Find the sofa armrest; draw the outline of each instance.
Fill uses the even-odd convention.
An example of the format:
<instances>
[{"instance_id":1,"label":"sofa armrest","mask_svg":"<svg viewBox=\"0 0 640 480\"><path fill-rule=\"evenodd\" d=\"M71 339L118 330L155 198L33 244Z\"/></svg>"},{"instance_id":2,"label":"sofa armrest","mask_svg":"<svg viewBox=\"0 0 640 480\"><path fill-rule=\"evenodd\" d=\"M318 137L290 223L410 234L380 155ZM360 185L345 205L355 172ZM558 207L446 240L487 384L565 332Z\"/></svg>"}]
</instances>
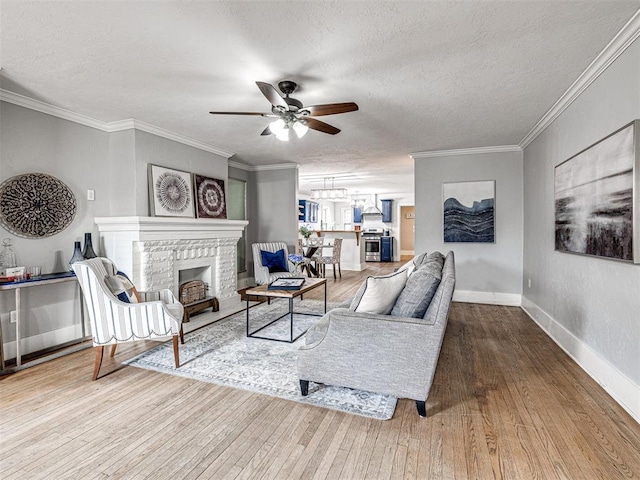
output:
<instances>
[{"instance_id":1,"label":"sofa armrest","mask_svg":"<svg viewBox=\"0 0 640 480\"><path fill-rule=\"evenodd\" d=\"M327 313L318 325L320 331L310 330L307 335L314 341L301 347L298 352L298 371L299 379L390 394L400 397L424 400L429 390L437 362L445 326L437 324L427 324L421 319L359 313L343 309L334 309Z\"/></svg>"}]
</instances>

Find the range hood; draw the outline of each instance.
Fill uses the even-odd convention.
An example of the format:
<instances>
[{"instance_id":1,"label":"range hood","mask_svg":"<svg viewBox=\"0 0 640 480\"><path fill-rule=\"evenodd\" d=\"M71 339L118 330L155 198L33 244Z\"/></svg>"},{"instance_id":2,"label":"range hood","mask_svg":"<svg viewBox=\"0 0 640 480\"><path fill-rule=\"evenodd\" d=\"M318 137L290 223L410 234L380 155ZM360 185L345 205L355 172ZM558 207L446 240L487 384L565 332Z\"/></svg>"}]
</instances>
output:
<instances>
[{"instance_id":1,"label":"range hood","mask_svg":"<svg viewBox=\"0 0 640 480\"><path fill-rule=\"evenodd\" d=\"M362 213L362 215L374 216L374 215L378 216L382 216L382 214L381 210L377 208L378 196L376 195L378 194L374 195L374 201L373 206L367 207Z\"/></svg>"},{"instance_id":2,"label":"range hood","mask_svg":"<svg viewBox=\"0 0 640 480\"><path fill-rule=\"evenodd\" d=\"M362 213L362 215L373 215L382 216L382 212L376 207L374 206L373 206L366 208Z\"/></svg>"}]
</instances>

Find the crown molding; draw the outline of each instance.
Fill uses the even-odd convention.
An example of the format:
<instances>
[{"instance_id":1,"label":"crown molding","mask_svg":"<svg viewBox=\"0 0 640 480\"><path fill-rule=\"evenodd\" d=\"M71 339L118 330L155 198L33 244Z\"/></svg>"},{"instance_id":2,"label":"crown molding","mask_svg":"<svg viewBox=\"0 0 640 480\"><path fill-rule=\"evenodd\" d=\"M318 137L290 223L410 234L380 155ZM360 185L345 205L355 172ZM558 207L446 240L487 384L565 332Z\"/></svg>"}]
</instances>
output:
<instances>
[{"instance_id":1,"label":"crown molding","mask_svg":"<svg viewBox=\"0 0 640 480\"><path fill-rule=\"evenodd\" d=\"M299 165L296 163L282 163L284 164L261 165L254 166L252 170L256 171L281 170L286 169L299 169Z\"/></svg>"},{"instance_id":2,"label":"crown molding","mask_svg":"<svg viewBox=\"0 0 640 480\"><path fill-rule=\"evenodd\" d=\"M0 88L0 100L76 123L105 132L110 133L131 129L135 129L149 133L208 152L221 156L227 159L234 155L234 153L225 151L214 146L152 125L132 118L111 122L105 122L59 107L12 92Z\"/></svg>"},{"instance_id":3,"label":"crown molding","mask_svg":"<svg viewBox=\"0 0 640 480\"><path fill-rule=\"evenodd\" d=\"M12 92L0 88L0 100L20 106L25 108L43 113L67 120L96 129L107 132L109 131L108 124L84 115L76 113L66 109L48 104L44 102L37 100Z\"/></svg>"},{"instance_id":4,"label":"crown molding","mask_svg":"<svg viewBox=\"0 0 640 480\"><path fill-rule=\"evenodd\" d=\"M233 161L229 161L228 164L231 167L237 168L246 171L265 171L272 170L297 169L299 168L299 164L295 163L289 163L266 165L248 165Z\"/></svg>"},{"instance_id":5,"label":"crown molding","mask_svg":"<svg viewBox=\"0 0 640 480\"><path fill-rule=\"evenodd\" d=\"M520 148L524 149L538 136L565 110L572 104L574 100L600 76L640 35L640 8L598 55L577 79L519 143Z\"/></svg>"},{"instance_id":6,"label":"crown molding","mask_svg":"<svg viewBox=\"0 0 640 480\"><path fill-rule=\"evenodd\" d=\"M133 124L133 128L180 143L221 156L227 159L234 155L235 153L226 151L209 144L204 143L189 137L187 137L135 119L129 119Z\"/></svg>"},{"instance_id":7,"label":"crown molding","mask_svg":"<svg viewBox=\"0 0 640 480\"><path fill-rule=\"evenodd\" d=\"M410 154L410 158L416 159L438 157L460 155L468 155L488 153L517 152L521 152L522 150L520 146L516 145L505 145L501 146L480 147L460 149L443 150L419 152Z\"/></svg>"},{"instance_id":8,"label":"crown molding","mask_svg":"<svg viewBox=\"0 0 640 480\"><path fill-rule=\"evenodd\" d=\"M228 166L231 167L246 171L251 171L253 170L253 166L244 164L234 161L229 160L231 161L228 162Z\"/></svg>"}]
</instances>

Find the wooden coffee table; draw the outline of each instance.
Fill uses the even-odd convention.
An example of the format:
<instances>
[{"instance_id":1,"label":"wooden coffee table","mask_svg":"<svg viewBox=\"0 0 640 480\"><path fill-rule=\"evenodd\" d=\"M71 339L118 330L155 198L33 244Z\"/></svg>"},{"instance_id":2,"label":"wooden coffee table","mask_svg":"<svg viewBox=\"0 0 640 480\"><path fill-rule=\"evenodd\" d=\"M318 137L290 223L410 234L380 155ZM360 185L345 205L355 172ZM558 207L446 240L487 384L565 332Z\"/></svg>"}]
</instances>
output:
<instances>
[{"instance_id":1,"label":"wooden coffee table","mask_svg":"<svg viewBox=\"0 0 640 480\"><path fill-rule=\"evenodd\" d=\"M307 332L305 330L294 338L293 335L293 320L294 314L317 316L323 316L327 309L327 290L325 278L305 278L305 282L299 290L269 290L267 285L251 288L245 291L245 296L247 304L246 310L247 314L246 335L251 338L257 338L290 343L294 342ZM249 306L250 296L274 298L284 298L289 300L289 311L259 328L250 332L250 310ZM293 302L294 298L321 286L324 285L324 313L310 313L294 312ZM255 335L260 331L278 321L289 315L290 331L289 340L266 337Z\"/></svg>"}]
</instances>

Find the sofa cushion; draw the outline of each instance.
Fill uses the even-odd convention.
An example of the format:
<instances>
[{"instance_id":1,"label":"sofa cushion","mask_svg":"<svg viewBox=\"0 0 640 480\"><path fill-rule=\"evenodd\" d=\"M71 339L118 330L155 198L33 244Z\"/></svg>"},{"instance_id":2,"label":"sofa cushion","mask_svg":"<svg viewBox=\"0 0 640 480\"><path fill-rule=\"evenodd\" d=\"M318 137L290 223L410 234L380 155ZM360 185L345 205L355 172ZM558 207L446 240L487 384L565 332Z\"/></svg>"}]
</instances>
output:
<instances>
[{"instance_id":1,"label":"sofa cushion","mask_svg":"<svg viewBox=\"0 0 640 480\"><path fill-rule=\"evenodd\" d=\"M399 268L398 267L397 271L407 270L407 276L411 275L415 269L419 268L423 262L426 258L427 254L425 253L419 255L410 260Z\"/></svg>"},{"instance_id":2,"label":"sofa cushion","mask_svg":"<svg viewBox=\"0 0 640 480\"><path fill-rule=\"evenodd\" d=\"M407 278L407 271L403 270L386 275L374 277L368 277L362 284L351 303L349 310L356 312L388 315L395 303L398 296L406 284Z\"/></svg>"},{"instance_id":3,"label":"sofa cushion","mask_svg":"<svg viewBox=\"0 0 640 480\"><path fill-rule=\"evenodd\" d=\"M441 274L444 264L445 258L441 253L436 251L437 252L433 252L426 257L418 268L419 269L426 269L435 275L441 278L442 274Z\"/></svg>"},{"instance_id":4,"label":"sofa cushion","mask_svg":"<svg viewBox=\"0 0 640 480\"><path fill-rule=\"evenodd\" d=\"M260 251L261 257L261 261L263 266L268 268L269 273L284 272L288 272L287 261L286 261L284 249L281 249L276 252L271 252L263 250Z\"/></svg>"},{"instance_id":5,"label":"sofa cushion","mask_svg":"<svg viewBox=\"0 0 640 480\"><path fill-rule=\"evenodd\" d=\"M393 316L423 318L436 292L441 280L442 275L442 271L431 268L426 265L414 271L408 279L404 288L398 297L390 313Z\"/></svg>"}]
</instances>

